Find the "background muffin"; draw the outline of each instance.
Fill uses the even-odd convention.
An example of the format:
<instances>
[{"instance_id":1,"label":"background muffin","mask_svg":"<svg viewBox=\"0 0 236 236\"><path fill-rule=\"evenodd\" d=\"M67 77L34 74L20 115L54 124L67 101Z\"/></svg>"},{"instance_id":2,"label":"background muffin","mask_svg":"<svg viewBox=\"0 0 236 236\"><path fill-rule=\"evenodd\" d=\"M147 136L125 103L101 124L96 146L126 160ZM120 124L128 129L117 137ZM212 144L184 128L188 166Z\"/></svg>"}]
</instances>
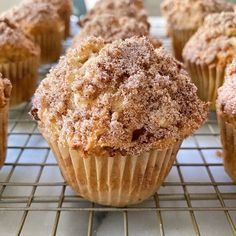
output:
<instances>
[{"instance_id":1,"label":"background muffin","mask_svg":"<svg viewBox=\"0 0 236 236\"><path fill-rule=\"evenodd\" d=\"M199 95L202 100L211 102L211 107L214 111L217 93L217 89L222 85L224 81L225 69L227 64L231 62L233 58L236 54L236 13L222 13L220 14L213 14L208 16L205 21L203 25L190 40L186 45L183 52L183 57L186 65L190 73L192 79L198 88Z\"/></svg>"},{"instance_id":2,"label":"background muffin","mask_svg":"<svg viewBox=\"0 0 236 236\"><path fill-rule=\"evenodd\" d=\"M223 1L219 0L164 0L161 7L162 9L162 14L166 17L167 23L167 31L172 40L172 45L174 52L175 56L178 60L182 60L182 51L185 45L190 38L197 30L202 24L206 16L212 13L217 13L225 11L226 12L230 11L233 12L233 4L227 3Z\"/></svg>"},{"instance_id":3,"label":"background muffin","mask_svg":"<svg viewBox=\"0 0 236 236\"><path fill-rule=\"evenodd\" d=\"M137 21L142 22L149 28L149 24L147 18L147 13L144 8L143 1L141 0L122 0L118 1L110 0L100 0L98 1L97 1L93 8L86 14L86 16L79 21L79 24L82 28L88 22L92 20L95 16L99 16L105 13L120 17L125 16L132 18L135 18Z\"/></svg>"},{"instance_id":4,"label":"background muffin","mask_svg":"<svg viewBox=\"0 0 236 236\"><path fill-rule=\"evenodd\" d=\"M143 22L138 22L135 18L123 17L114 16L109 14L105 14L100 16L96 16L83 27L74 38L72 47L78 46L81 42L87 38L92 36L97 37L102 37L105 43L110 43L118 39L124 39L129 38L133 36L149 36L149 31L146 26ZM156 38L152 37L153 44L157 47L161 46L161 42Z\"/></svg>"},{"instance_id":5,"label":"background muffin","mask_svg":"<svg viewBox=\"0 0 236 236\"><path fill-rule=\"evenodd\" d=\"M45 3L35 3L27 3L21 4L17 7L11 9L4 15L11 19L19 25L25 33L32 37L35 42L40 46L41 50L41 63L51 63L57 60L60 56L62 48L62 41L64 37L64 24L57 13L55 9L51 4Z\"/></svg>"},{"instance_id":6,"label":"background muffin","mask_svg":"<svg viewBox=\"0 0 236 236\"><path fill-rule=\"evenodd\" d=\"M22 30L9 20L4 17L0 17L0 72L5 77L10 79L13 87L11 98L11 103L12 105L27 101L31 98L36 89L37 75L38 66L40 58L40 49Z\"/></svg>"},{"instance_id":7,"label":"background muffin","mask_svg":"<svg viewBox=\"0 0 236 236\"><path fill-rule=\"evenodd\" d=\"M224 153L224 163L225 169L231 178L236 182L236 60L234 60L232 64L229 66L224 84L218 91L217 108L217 112L219 124L221 132L221 139L223 147Z\"/></svg>"},{"instance_id":8,"label":"background muffin","mask_svg":"<svg viewBox=\"0 0 236 236\"><path fill-rule=\"evenodd\" d=\"M51 1L45 0L25 0L24 3L28 3L32 2L39 3L49 3L53 5L56 8L57 12L60 17L64 22L65 28L65 38L67 38L70 34L70 18L72 14L73 6L72 0L49 0Z\"/></svg>"},{"instance_id":9,"label":"background muffin","mask_svg":"<svg viewBox=\"0 0 236 236\"><path fill-rule=\"evenodd\" d=\"M119 40L105 45L103 39L90 38L68 53L42 82L36 93L32 113L33 117L38 121L39 128L54 152L64 177L72 187L76 191L82 196L92 201L107 205L122 206L140 202L153 194L161 184L171 168L182 140L198 128L203 122L207 115L207 105L200 101L196 94L196 88L191 82L186 72L180 64L161 49L155 49L147 38L132 37L123 41Z\"/></svg>"},{"instance_id":10,"label":"background muffin","mask_svg":"<svg viewBox=\"0 0 236 236\"><path fill-rule=\"evenodd\" d=\"M8 122L8 118L9 102L11 91L11 86L12 88L10 81L7 79L3 79L1 73L0 76L0 167L2 167L4 163L6 157L7 143L7 138Z\"/></svg>"}]
</instances>

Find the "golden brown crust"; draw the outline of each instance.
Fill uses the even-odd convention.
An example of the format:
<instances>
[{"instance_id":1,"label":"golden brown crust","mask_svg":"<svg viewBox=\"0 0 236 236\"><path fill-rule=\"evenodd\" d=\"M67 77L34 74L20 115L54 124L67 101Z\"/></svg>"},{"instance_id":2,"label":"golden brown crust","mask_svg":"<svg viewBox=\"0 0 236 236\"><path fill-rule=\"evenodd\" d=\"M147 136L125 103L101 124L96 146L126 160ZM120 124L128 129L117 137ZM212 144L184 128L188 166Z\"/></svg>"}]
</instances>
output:
<instances>
[{"instance_id":1,"label":"golden brown crust","mask_svg":"<svg viewBox=\"0 0 236 236\"><path fill-rule=\"evenodd\" d=\"M0 108L1 108L8 104L8 103L11 93L12 86L10 80L3 78L2 79L2 75L0 72Z\"/></svg>"},{"instance_id":2,"label":"golden brown crust","mask_svg":"<svg viewBox=\"0 0 236 236\"><path fill-rule=\"evenodd\" d=\"M148 36L149 32L146 26L143 22L138 22L136 19L128 17L122 17L114 16L109 14L105 14L100 16L96 16L83 27L74 38L72 47L76 47L83 41L87 38L92 36L97 37L102 37L105 43L110 43L118 39L124 39L129 38L133 36ZM160 47L161 43L158 39L152 38L155 47Z\"/></svg>"},{"instance_id":3,"label":"golden brown crust","mask_svg":"<svg viewBox=\"0 0 236 236\"><path fill-rule=\"evenodd\" d=\"M40 50L38 46L34 44L30 38L18 27L10 20L8 18L4 17L0 17L0 63L6 63L24 60L29 57L33 56L37 56L40 54Z\"/></svg>"},{"instance_id":4,"label":"golden brown crust","mask_svg":"<svg viewBox=\"0 0 236 236\"><path fill-rule=\"evenodd\" d=\"M233 58L236 54L236 18L236 13L229 13L222 13L209 15L205 20L203 26L199 28L195 34L188 42L185 47L183 51L183 55L184 59L196 64L219 65L224 67L231 62Z\"/></svg>"},{"instance_id":5,"label":"golden brown crust","mask_svg":"<svg viewBox=\"0 0 236 236\"><path fill-rule=\"evenodd\" d=\"M218 95L217 104L218 110L222 112L222 115L225 115L229 122L231 119L231 123L236 124L236 76L236 61L234 58L234 61L230 64L228 68L223 86L218 89Z\"/></svg>"},{"instance_id":6,"label":"golden brown crust","mask_svg":"<svg viewBox=\"0 0 236 236\"><path fill-rule=\"evenodd\" d=\"M195 29L199 28L202 24L206 16L212 13L227 12L233 12L234 9L233 4L224 1L218 0L164 0L161 6L162 14L166 17L168 24L172 28L181 30L186 29Z\"/></svg>"},{"instance_id":7,"label":"golden brown crust","mask_svg":"<svg viewBox=\"0 0 236 236\"><path fill-rule=\"evenodd\" d=\"M33 34L33 36L47 32L53 33L54 32L58 32L63 31L60 29L64 28L64 24L60 18L56 10L51 3L45 3L29 2L27 3L23 3L18 6L11 9L7 12L4 14L10 19L11 19L19 25L26 33L32 36Z\"/></svg>"},{"instance_id":8,"label":"golden brown crust","mask_svg":"<svg viewBox=\"0 0 236 236\"><path fill-rule=\"evenodd\" d=\"M112 155L119 153L127 155L135 155L154 148L165 148L189 135L203 123L207 116L207 105L199 100L196 94L196 88L190 81L189 77L181 64L174 59L162 49L155 49L147 38L134 37L125 40L121 40L105 45L103 39L89 38L87 42L83 42L78 48L69 51L66 57L62 58L59 65L55 67L41 84L36 93L34 103L33 114L38 121L41 128L48 131L50 136L58 139L61 144L68 142L70 146L87 154Z\"/></svg>"},{"instance_id":9,"label":"golden brown crust","mask_svg":"<svg viewBox=\"0 0 236 236\"><path fill-rule=\"evenodd\" d=\"M92 20L95 16L99 16L105 13L106 13L120 17L125 16L132 18L134 18L140 22L140 21L144 23L148 29L150 26L147 19L147 14L144 8L143 1L141 0L121 0L117 1L111 0L99 0L92 9L88 12L86 16L79 21L79 24L82 28L88 22Z\"/></svg>"}]
</instances>

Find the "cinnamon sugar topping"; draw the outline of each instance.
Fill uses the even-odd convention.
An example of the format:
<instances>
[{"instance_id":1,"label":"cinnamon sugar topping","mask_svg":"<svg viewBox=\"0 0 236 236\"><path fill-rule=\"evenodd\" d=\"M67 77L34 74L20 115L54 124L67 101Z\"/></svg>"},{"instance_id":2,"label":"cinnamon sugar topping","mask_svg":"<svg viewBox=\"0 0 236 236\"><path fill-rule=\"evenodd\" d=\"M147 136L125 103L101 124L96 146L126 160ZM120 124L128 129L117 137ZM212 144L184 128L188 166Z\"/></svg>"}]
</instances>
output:
<instances>
[{"instance_id":1,"label":"cinnamon sugar topping","mask_svg":"<svg viewBox=\"0 0 236 236\"><path fill-rule=\"evenodd\" d=\"M212 13L229 12L234 12L234 5L221 0L164 0L161 7L163 15L167 18L167 22L173 27L179 29L196 29L201 26L206 16Z\"/></svg>"},{"instance_id":2,"label":"cinnamon sugar topping","mask_svg":"<svg viewBox=\"0 0 236 236\"><path fill-rule=\"evenodd\" d=\"M105 43L110 43L118 39L124 39L129 38L133 36L148 36L149 32L146 26L143 22L139 22L135 19L127 17L122 17L114 16L109 14L105 14L100 16L96 16L84 26L75 37L73 43L73 47L76 47L82 41L91 36L98 37L102 37ZM161 46L161 42L156 38L156 47Z\"/></svg>"},{"instance_id":3,"label":"cinnamon sugar topping","mask_svg":"<svg viewBox=\"0 0 236 236\"><path fill-rule=\"evenodd\" d=\"M22 2L26 4L39 3L48 3L46 4L50 3L53 7L54 6L61 18L62 17L63 19L64 14L67 14L67 12L72 13L72 0L49 0L51 1L45 0L25 0Z\"/></svg>"},{"instance_id":4,"label":"cinnamon sugar topping","mask_svg":"<svg viewBox=\"0 0 236 236\"><path fill-rule=\"evenodd\" d=\"M219 64L225 66L231 62L236 53L236 13L231 13L227 13L213 14L208 16L205 20L203 25L190 40L186 45L183 51L183 55L184 59L199 64L204 63L209 65L212 64Z\"/></svg>"},{"instance_id":5,"label":"cinnamon sugar topping","mask_svg":"<svg viewBox=\"0 0 236 236\"><path fill-rule=\"evenodd\" d=\"M24 3L23 3L18 6L11 9L7 12L4 15L13 20L14 22L19 24L24 31L30 34L34 32L38 32L42 30L49 29L52 31L54 30L58 31L58 27L62 27L63 23L57 13L56 9L52 4L44 2L41 3L37 2L26 2Z\"/></svg>"},{"instance_id":6,"label":"cinnamon sugar topping","mask_svg":"<svg viewBox=\"0 0 236 236\"><path fill-rule=\"evenodd\" d=\"M100 16L104 14L108 14L120 17L127 16L125 17L135 18L137 21L142 22L146 25L147 29L150 26L147 19L147 14L144 8L143 1L141 0L121 0L117 1L111 0L100 0L98 1L97 1L93 8L89 11L83 19L79 21L79 24L82 28L88 22L92 20L95 16Z\"/></svg>"},{"instance_id":7,"label":"cinnamon sugar topping","mask_svg":"<svg viewBox=\"0 0 236 236\"><path fill-rule=\"evenodd\" d=\"M31 56L39 55L40 51L39 47L33 43L29 37L18 27L10 20L6 17L0 17L0 62L2 63L24 59Z\"/></svg>"},{"instance_id":8,"label":"cinnamon sugar topping","mask_svg":"<svg viewBox=\"0 0 236 236\"><path fill-rule=\"evenodd\" d=\"M35 96L33 114L39 120L39 126L63 145L67 144L83 153L92 154L98 153L106 155L114 155L118 154L133 155L155 148L164 148L185 137L197 129L207 117L207 105L200 101L196 94L196 88L190 81L189 77L181 64L174 59L161 48L156 50L147 38L134 37L125 40L121 40L105 45L103 39L90 38L75 49L69 51L67 56L61 59L58 66L53 69L39 87Z\"/></svg>"}]
</instances>

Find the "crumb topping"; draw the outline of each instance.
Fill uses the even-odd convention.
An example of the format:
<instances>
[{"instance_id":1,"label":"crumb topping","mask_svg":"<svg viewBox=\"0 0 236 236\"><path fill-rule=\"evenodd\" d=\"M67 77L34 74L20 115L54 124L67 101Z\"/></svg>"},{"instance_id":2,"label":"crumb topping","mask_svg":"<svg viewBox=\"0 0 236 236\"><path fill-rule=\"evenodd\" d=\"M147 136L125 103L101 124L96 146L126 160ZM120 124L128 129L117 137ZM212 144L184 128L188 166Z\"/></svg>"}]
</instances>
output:
<instances>
[{"instance_id":1,"label":"crumb topping","mask_svg":"<svg viewBox=\"0 0 236 236\"><path fill-rule=\"evenodd\" d=\"M168 24L175 28L180 29L196 29L201 26L206 16L212 13L229 12L233 12L234 10L233 4L220 0L164 0L161 6L162 14L166 17Z\"/></svg>"},{"instance_id":2,"label":"crumb topping","mask_svg":"<svg viewBox=\"0 0 236 236\"><path fill-rule=\"evenodd\" d=\"M82 41L91 36L98 37L102 37L105 43L110 43L118 39L124 39L129 38L133 36L149 36L149 31L146 26L143 22L138 22L135 18L123 17L114 16L109 14L105 14L100 16L96 16L83 27L78 33L75 37L73 41L73 47L76 47ZM155 42L157 48L158 47L161 46L161 43L157 38Z\"/></svg>"},{"instance_id":3,"label":"crumb topping","mask_svg":"<svg viewBox=\"0 0 236 236\"><path fill-rule=\"evenodd\" d=\"M184 60L188 60L198 64L205 63L209 65L212 64L218 64L224 66L231 62L236 53L236 13L218 13L207 16L205 20L203 26L199 28L195 34L189 41L184 48L183 53Z\"/></svg>"},{"instance_id":4,"label":"crumb topping","mask_svg":"<svg viewBox=\"0 0 236 236\"><path fill-rule=\"evenodd\" d=\"M67 14L68 10L71 15L72 13L72 0L49 0L51 1L45 0L24 0L23 3L28 3L26 4L35 3L49 3L53 5L56 9L58 13L62 18L66 12L67 15L68 13Z\"/></svg>"},{"instance_id":5,"label":"crumb topping","mask_svg":"<svg viewBox=\"0 0 236 236\"><path fill-rule=\"evenodd\" d=\"M140 22L140 21L144 23L149 29L149 25L150 26L147 19L147 13L144 8L143 1L141 0L121 0L117 1L111 0L101 0L97 1L93 8L86 14L86 16L79 21L79 24L82 28L88 22L92 20L95 16L100 16L105 13L106 13L120 17L125 16L132 18L134 18Z\"/></svg>"},{"instance_id":6,"label":"crumb topping","mask_svg":"<svg viewBox=\"0 0 236 236\"><path fill-rule=\"evenodd\" d=\"M3 63L7 63L21 60L31 56L35 56L39 55L40 51L39 47L33 43L33 42L20 28L15 25L12 21L5 17L0 17L0 62Z\"/></svg>"},{"instance_id":7,"label":"crumb topping","mask_svg":"<svg viewBox=\"0 0 236 236\"><path fill-rule=\"evenodd\" d=\"M11 19L18 24L19 24L22 29L26 32L30 34L36 34L39 32L45 32L45 30L49 30L52 32L56 31L58 32L63 25L63 23L58 14L55 7L52 4L44 2L40 3L36 2L29 2L27 3L23 3L18 6L11 9L7 12L4 14L10 19Z\"/></svg>"},{"instance_id":8,"label":"crumb topping","mask_svg":"<svg viewBox=\"0 0 236 236\"><path fill-rule=\"evenodd\" d=\"M5 79L3 78L1 72L0 75L0 108L4 107L8 102L10 97L12 87L11 82L7 79Z\"/></svg>"},{"instance_id":9,"label":"crumb topping","mask_svg":"<svg viewBox=\"0 0 236 236\"><path fill-rule=\"evenodd\" d=\"M223 86L218 89L218 98L217 103L220 110L228 114L235 117L236 115L236 59L234 59L232 63L228 66L225 79Z\"/></svg>"},{"instance_id":10,"label":"crumb topping","mask_svg":"<svg viewBox=\"0 0 236 236\"><path fill-rule=\"evenodd\" d=\"M65 143L87 155L99 154L107 156L120 154L125 155L135 155L153 148L165 148L172 143L182 139L197 129L203 123L207 116L207 105L199 100L196 94L196 88L191 82L181 63L177 62L174 58L165 52L163 48L155 49L148 38L133 37L125 40L118 40L110 44L105 45L103 40L99 38L90 38L82 43L78 48L70 50L67 54L42 82L37 90L33 104L32 114L38 122L40 127L63 145Z\"/></svg>"}]
</instances>

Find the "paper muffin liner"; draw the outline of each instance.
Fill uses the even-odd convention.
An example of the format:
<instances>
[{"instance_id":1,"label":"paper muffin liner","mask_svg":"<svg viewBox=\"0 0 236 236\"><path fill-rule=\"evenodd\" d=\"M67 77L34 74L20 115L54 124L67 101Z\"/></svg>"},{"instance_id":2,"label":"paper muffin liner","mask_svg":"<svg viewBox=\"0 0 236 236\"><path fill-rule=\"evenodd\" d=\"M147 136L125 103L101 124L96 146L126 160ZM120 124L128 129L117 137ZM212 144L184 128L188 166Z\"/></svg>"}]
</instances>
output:
<instances>
[{"instance_id":1,"label":"paper muffin liner","mask_svg":"<svg viewBox=\"0 0 236 236\"><path fill-rule=\"evenodd\" d=\"M37 82L38 71L39 61L39 57L37 56L33 56L35 57L30 57L23 61L0 64L0 72L5 78L9 78L12 84L12 90L11 94L10 105L16 105L26 101L30 100L34 93L36 88Z\"/></svg>"},{"instance_id":2,"label":"paper muffin liner","mask_svg":"<svg viewBox=\"0 0 236 236\"><path fill-rule=\"evenodd\" d=\"M167 28L168 32L168 36L169 34L171 38L173 52L177 60L178 59L179 61L183 61L182 54L183 49L186 44L191 37L195 32L197 30L190 30L192 29L186 30L180 30L172 28L170 27L172 26L168 26Z\"/></svg>"},{"instance_id":3,"label":"paper muffin liner","mask_svg":"<svg viewBox=\"0 0 236 236\"><path fill-rule=\"evenodd\" d=\"M236 126L235 121L232 121L232 123L229 122L225 115L224 116L220 110L221 109L217 109L217 115L220 128L221 141L222 143L224 155L224 166L225 170L234 182L236 182L236 130Z\"/></svg>"},{"instance_id":4,"label":"paper muffin liner","mask_svg":"<svg viewBox=\"0 0 236 236\"><path fill-rule=\"evenodd\" d=\"M44 64L52 63L58 60L61 54L62 50L62 42L64 38L65 31L64 30L64 25L60 30L59 32L50 32L42 34L35 35L34 37L34 41L40 46L41 52L41 63Z\"/></svg>"},{"instance_id":5,"label":"paper muffin liner","mask_svg":"<svg viewBox=\"0 0 236 236\"><path fill-rule=\"evenodd\" d=\"M73 188L73 190L83 197L91 201L104 205L108 205L120 207L141 202L155 193L161 185L168 174L176 158L177 153L182 142L178 142L163 150L151 150L150 152L146 152L139 156L126 156L104 157L94 156L82 157L78 151L67 146L63 146L52 140L42 132L49 144L56 158L63 176L68 184Z\"/></svg>"},{"instance_id":6,"label":"paper muffin liner","mask_svg":"<svg viewBox=\"0 0 236 236\"><path fill-rule=\"evenodd\" d=\"M210 102L210 109L214 112L216 108L215 106L217 95L217 91L219 87L221 87L224 82L225 68L226 67L214 65L200 64L195 64L188 60L185 60L185 63L193 83L197 86L198 90L198 96L204 101L206 101Z\"/></svg>"},{"instance_id":7,"label":"paper muffin liner","mask_svg":"<svg viewBox=\"0 0 236 236\"><path fill-rule=\"evenodd\" d=\"M6 158L7 142L8 124L8 116L9 104L9 100L6 105L4 107L0 108L0 168L2 167L4 163Z\"/></svg>"},{"instance_id":8,"label":"paper muffin liner","mask_svg":"<svg viewBox=\"0 0 236 236\"><path fill-rule=\"evenodd\" d=\"M69 11L63 16L63 20L65 25L64 33L64 37L65 39L70 36L70 21L71 23L70 18L71 15Z\"/></svg>"}]
</instances>

